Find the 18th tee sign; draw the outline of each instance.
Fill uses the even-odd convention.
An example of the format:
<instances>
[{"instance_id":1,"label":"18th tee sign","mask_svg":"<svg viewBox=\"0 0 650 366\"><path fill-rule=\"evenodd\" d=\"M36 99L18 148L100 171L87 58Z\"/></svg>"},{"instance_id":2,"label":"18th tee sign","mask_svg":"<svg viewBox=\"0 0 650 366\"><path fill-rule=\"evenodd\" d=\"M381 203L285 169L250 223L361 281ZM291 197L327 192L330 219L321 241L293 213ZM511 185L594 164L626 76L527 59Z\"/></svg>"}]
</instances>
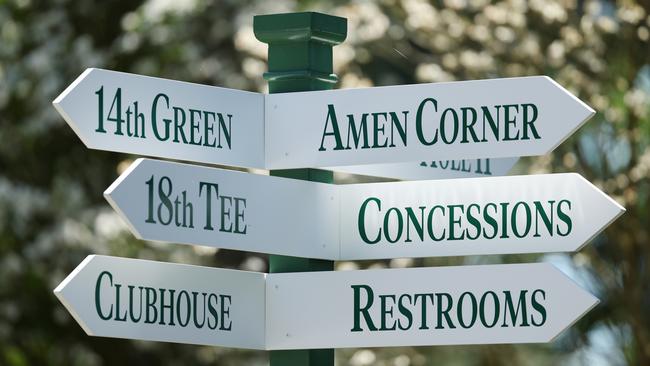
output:
<instances>
[{"instance_id":1,"label":"18th tee sign","mask_svg":"<svg viewBox=\"0 0 650 366\"><path fill-rule=\"evenodd\" d=\"M201 245L292 256L336 260L568 251L577 250L624 212L624 208L576 173L425 181L332 185L147 159L139 159L105 191L106 198L127 223L135 235L142 239Z\"/></svg>"}]
</instances>

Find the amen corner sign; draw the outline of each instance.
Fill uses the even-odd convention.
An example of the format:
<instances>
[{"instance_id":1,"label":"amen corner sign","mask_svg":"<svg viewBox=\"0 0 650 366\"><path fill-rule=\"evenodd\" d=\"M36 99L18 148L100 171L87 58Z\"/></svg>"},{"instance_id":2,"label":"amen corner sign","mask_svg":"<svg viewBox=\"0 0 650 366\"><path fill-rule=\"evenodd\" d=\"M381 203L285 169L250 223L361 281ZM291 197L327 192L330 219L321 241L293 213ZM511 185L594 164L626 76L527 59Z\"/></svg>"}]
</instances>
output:
<instances>
[{"instance_id":1,"label":"amen corner sign","mask_svg":"<svg viewBox=\"0 0 650 366\"><path fill-rule=\"evenodd\" d=\"M598 300L580 288L550 264L526 264L306 273L270 274L184 265L102 256L89 256L53 291L88 335L270 350L286 349L434 345L548 342L596 304Z\"/></svg>"},{"instance_id":2,"label":"amen corner sign","mask_svg":"<svg viewBox=\"0 0 650 366\"><path fill-rule=\"evenodd\" d=\"M624 212L623 208L576 173L428 181L335 185L260 175L146 159L139 159L104 192L107 200L125 220L138 239L191 244L283 255L334 260L376 259L387 258L576 251Z\"/></svg>"},{"instance_id":3,"label":"amen corner sign","mask_svg":"<svg viewBox=\"0 0 650 366\"><path fill-rule=\"evenodd\" d=\"M548 77L541 76L355 89L277 94L262 94L97 69L88 69L52 103L85 144L91 148L198 162L257 168L277 169L446 160L498 158L546 154L551 151L590 117L594 111Z\"/></svg>"},{"instance_id":4,"label":"amen corner sign","mask_svg":"<svg viewBox=\"0 0 650 366\"><path fill-rule=\"evenodd\" d=\"M544 76L525 77L338 90L277 94L267 95L265 102L266 136L266 166L273 169L354 165L414 161L421 161L423 156L433 156L437 159L499 158L504 157L542 155L551 151L593 115L594 111L551 79Z\"/></svg>"}]
</instances>

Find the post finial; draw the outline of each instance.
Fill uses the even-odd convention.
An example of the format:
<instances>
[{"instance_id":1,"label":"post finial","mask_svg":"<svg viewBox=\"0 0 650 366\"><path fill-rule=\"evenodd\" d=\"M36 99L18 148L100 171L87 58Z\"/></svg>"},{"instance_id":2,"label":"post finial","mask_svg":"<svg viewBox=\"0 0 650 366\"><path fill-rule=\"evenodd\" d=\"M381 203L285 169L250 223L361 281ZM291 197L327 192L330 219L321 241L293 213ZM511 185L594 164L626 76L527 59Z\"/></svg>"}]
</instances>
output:
<instances>
[{"instance_id":1,"label":"post finial","mask_svg":"<svg viewBox=\"0 0 650 366\"><path fill-rule=\"evenodd\" d=\"M254 16L254 33L258 40L268 44L268 71L263 76L269 83L269 93L275 93L332 89L338 79L333 72L332 53L332 47L345 40L347 33L347 19L339 17L315 12L280 14Z\"/></svg>"}]
</instances>

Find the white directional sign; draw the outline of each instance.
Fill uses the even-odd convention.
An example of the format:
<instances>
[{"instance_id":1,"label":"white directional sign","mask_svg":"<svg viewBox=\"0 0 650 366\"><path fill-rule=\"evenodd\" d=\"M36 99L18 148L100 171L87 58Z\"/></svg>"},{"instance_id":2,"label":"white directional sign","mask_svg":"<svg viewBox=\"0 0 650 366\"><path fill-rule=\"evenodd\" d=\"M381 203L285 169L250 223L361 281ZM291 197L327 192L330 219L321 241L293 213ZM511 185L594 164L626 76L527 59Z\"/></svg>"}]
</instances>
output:
<instances>
[{"instance_id":1,"label":"white directional sign","mask_svg":"<svg viewBox=\"0 0 650 366\"><path fill-rule=\"evenodd\" d=\"M141 239L201 245L291 256L337 260L520 253L561 252L577 250L624 212L624 208L575 173L427 181L334 185L272 177L140 158L105 192L106 198L127 222L134 233Z\"/></svg>"},{"instance_id":2,"label":"white directional sign","mask_svg":"<svg viewBox=\"0 0 650 366\"><path fill-rule=\"evenodd\" d=\"M358 89L276 94L267 95L98 69L88 69L52 103L87 146L96 149L216 164L271 169L360 165L410 162L414 164L359 168L358 173L403 179L425 179L438 177L410 168L424 156L436 156L429 166L436 168L450 160L457 160L458 168L440 168L443 178L450 176L442 171L486 170L475 163L488 158L502 158L545 154L559 144L595 112L549 78L544 76ZM358 172L348 166L340 171ZM474 174L458 174L452 176L470 177ZM504 170L495 164L495 171ZM510 163L504 159L504 169ZM395 172L388 176L385 171Z\"/></svg>"},{"instance_id":3,"label":"white directional sign","mask_svg":"<svg viewBox=\"0 0 650 366\"><path fill-rule=\"evenodd\" d=\"M90 255L53 291L88 335L146 340L270 350L285 349L507 343L548 342L596 304L598 300L578 287L550 264L530 264L329 272L270 274Z\"/></svg>"},{"instance_id":4,"label":"white directional sign","mask_svg":"<svg viewBox=\"0 0 650 366\"><path fill-rule=\"evenodd\" d=\"M356 184L341 186L340 241L342 259L371 259L405 257L445 256L520 253L565 252L578 250L625 211L623 207L607 196L577 173L556 174L388 183Z\"/></svg>"},{"instance_id":5,"label":"white directional sign","mask_svg":"<svg viewBox=\"0 0 650 366\"><path fill-rule=\"evenodd\" d=\"M403 163L381 164L350 166L330 167L326 169L347 173L396 179L405 180L426 180L479 177L500 176L506 175L520 158L503 158L491 159L486 159L444 160L435 160L423 161L419 163Z\"/></svg>"},{"instance_id":6,"label":"white directional sign","mask_svg":"<svg viewBox=\"0 0 650 366\"><path fill-rule=\"evenodd\" d=\"M273 169L338 166L415 161L421 161L423 156L435 156L438 160L491 158L542 155L551 151L596 112L547 76L528 77L341 90L272 94L265 97L266 137L266 167Z\"/></svg>"},{"instance_id":7,"label":"white directional sign","mask_svg":"<svg viewBox=\"0 0 650 366\"><path fill-rule=\"evenodd\" d=\"M424 268L330 272L271 274L267 278L267 349L295 349L472 344L525 343L549 342L599 302L596 298L583 290L549 263L531 264Z\"/></svg>"},{"instance_id":8,"label":"white directional sign","mask_svg":"<svg viewBox=\"0 0 650 366\"><path fill-rule=\"evenodd\" d=\"M337 225L339 204L337 187L332 185L211 168L146 159L139 159L103 193L107 200L126 221L134 234L140 239L191 244L266 253L325 259L337 257L339 249Z\"/></svg>"},{"instance_id":9,"label":"white directional sign","mask_svg":"<svg viewBox=\"0 0 650 366\"><path fill-rule=\"evenodd\" d=\"M111 337L256 349L265 349L265 274L261 273L183 265L121 258L90 255L53 291L75 319L89 335Z\"/></svg>"},{"instance_id":10,"label":"white directional sign","mask_svg":"<svg viewBox=\"0 0 650 366\"><path fill-rule=\"evenodd\" d=\"M264 166L264 98L262 94L162 79L99 69L87 69L52 103L88 148L209 163L260 168Z\"/></svg>"}]
</instances>

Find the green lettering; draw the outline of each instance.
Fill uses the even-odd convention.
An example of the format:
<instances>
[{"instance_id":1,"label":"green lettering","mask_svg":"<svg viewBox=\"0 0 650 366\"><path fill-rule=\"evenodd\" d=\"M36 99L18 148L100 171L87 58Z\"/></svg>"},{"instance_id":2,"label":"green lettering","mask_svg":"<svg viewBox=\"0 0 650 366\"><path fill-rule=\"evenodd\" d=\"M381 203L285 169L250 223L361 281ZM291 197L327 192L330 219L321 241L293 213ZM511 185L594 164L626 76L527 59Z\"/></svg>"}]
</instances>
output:
<instances>
[{"instance_id":1,"label":"green lettering","mask_svg":"<svg viewBox=\"0 0 650 366\"><path fill-rule=\"evenodd\" d=\"M571 202L565 199L566 200L561 200L558 204L557 208L558 212L557 213L559 219L565 223L567 228L565 232L561 232L558 225L557 231L559 236L566 236L570 234L572 230L572 219L568 214L564 212L563 207L566 204L568 207L567 211L571 211Z\"/></svg>"},{"instance_id":2,"label":"green lettering","mask_svg":"<svg viewBox=\"0 0 650 366\"><path fill-rule=\"evenodd\" d=\"M377 331L377 327L375 326L369 313L369 310L373 303L374 299L374 294L372 288L367 285L351 285L353 292L353 319L354 324L351 330L353 332L363 331L361 324L361 317L362 315L367 326L370 331ZM361 289L365 290L367 300L365 305L361 308Z\"/></svg>"},{"instance_id":3,"label":"green lettering","mask_svg":"<svg viewBox=\"0 0 650 366\"><path fill-rule=\"evenodd\" d=\"M528 132L529 128L532 133L534 139L541 139L534 124L538 116L538 110L536 105L532 104L522 104L523 114L523 133L522 140L529 140ZM531 109L531 116L529 120L529 106Z\"/></svg>"},{"instance_id":4,"label":"green lettering","mask_svg":"<svg viewBox=\"0 0 650 366\"><path fill-rule=\"evenodd\" d=\"M430 146L436 143L438 138L438 130L436 130L432 140L428 142L424 136L422 124L422 114L425 106L427 102L431 102L433 105L434 111L437 112L437 101L432 98L425 98L420 104L417 111L416 116L416 132L418 139L420 143L426 146Z\"/></svg>"},{"instance_id":5,"label":"green lettering","mask_svg":"<svg viewBox=\"0 0 650 366\"><path fill-rule=\"evenodd\" d=\"M505 295L505 303L504 320L501 327L508 327L508 315L510 315L510 319L512 323L512 326L517 326L517 320L520 310L522 315L521 327L528 327L527 309L526 304L526 296L527 290L520 291L517 307L515 308L512 300L512 296L510 291L502 291Z\"/></svg>"},{"instance_id":6,"label":"green lettering","mask_svg":"<svg viewBox=\"0 0 650 366\"><path fill-rule=\"evenodd\" d=\"M338 123L336 117L335 109L333 104L328 104L328 113L326 119L320 147L317 151L325 151L324 145L324 141L326 136L334 136L336 145L333 150L340 150L344 149L341 139L340 134ZM332 125L332 131L327 133L327 127L330 120Z\"/></svg>"},{"instance_id":7,"label":"green lettering","mask_svg":"<svg viewBox=\"0 0 650 366\"><path fill-rule=\"evenodd\" d=\"M100 288L103 276L107 276L111 287L113 286L113 277L111 273L107 271L102 271L99 275L96 282L95 293L95 304L97 313L101 320L109 320L112 318L113 310L113 305L111 305L108 315L104 315L104 314L101 308L101 297Z\"/></svg>"},{"instance_id":8,"label":"green lettering","mask_svg":"<svg viewBox=\"0 0 650 366\"><path fill-rule=\"evenodd\" d=\"M363 241L367 244L375 244L379 242L381 238L381 228L377 229L380 230L374 240L370 240L367 235L365 224L365 215L367 207L370 202L373 202L377 204L378 211L381 212L381 202L379 198L373 197L369 197L361 205L358 217L358 223L359 233Z\"/></svg>"}]
</instances>

